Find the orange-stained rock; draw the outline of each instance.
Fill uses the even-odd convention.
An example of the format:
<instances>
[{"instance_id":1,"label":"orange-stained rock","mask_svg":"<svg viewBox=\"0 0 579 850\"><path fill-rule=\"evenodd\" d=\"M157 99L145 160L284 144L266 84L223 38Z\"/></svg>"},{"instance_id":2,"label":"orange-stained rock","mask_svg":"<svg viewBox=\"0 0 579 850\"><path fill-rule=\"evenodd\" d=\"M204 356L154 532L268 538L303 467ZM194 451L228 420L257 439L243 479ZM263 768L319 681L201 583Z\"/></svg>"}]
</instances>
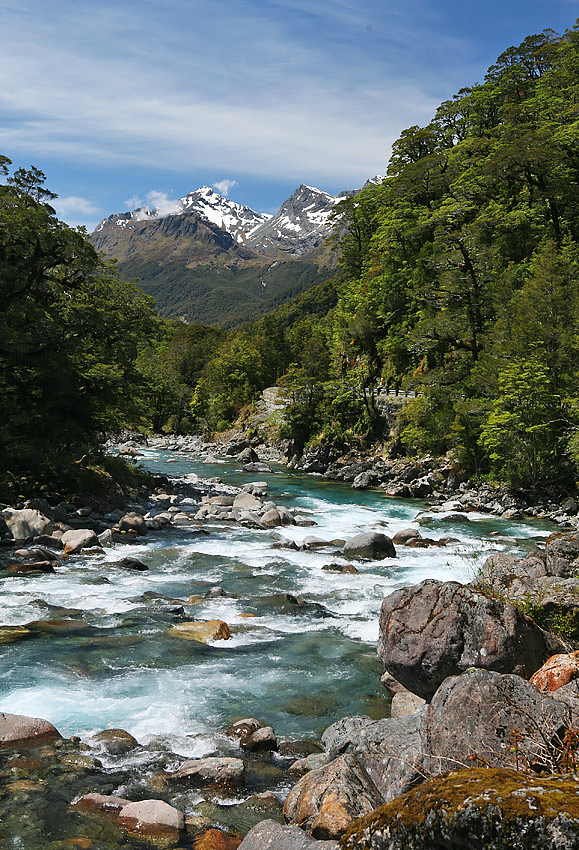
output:
<instances>
[{"instance_id":1,"label":"orange-stained rock","mask_svg":"<svg viewBox=\"0 0 579 850\"><path fill-rule=\"evenodd\" d=\"M90 793L79 798L76 802L72 804L74 807L87 812L108 816L115 819L124 807L131 802L127 799L114 796L103 795L96 793Z\"/></svg>"},{"instance_id":2,"label":"orange-stained rock","mask_svg":"<svg viewBox=\"0 0 579 850\"><path fill-rule=\"evenodd\" d=\"M285 802L283 811L287 820L303 828L315 838L324 840L338 838L342 835L354 820L367 814L379 806L382 802L367 775L353 755L346 754L339 757L325 766L311 771L301 778L290 792Z\"/></svg>"},{"instance_id":3,"label":"orange-stained rock","mask_svg":"<svg viewBox=\"0 0 579 850\"><path fill-rule=\"evenodd\" d=\"M195 836L193 843L194 850L237 850L242 840L241 836L221 831L220 829L211 828L204 831Z\"/></svg>"},{"instance_id":4,"label":"orange-stained rock","mask_svg":"<svg viewBox=\"0 0 579 850\"><path fill-rule=\"evenodd\" d=\"M551 656L539 670L531 677L530 681L542 692L546 691L551 692L557 690L579 676L579 650L568 654L559 654Z\"/></svg>"},{"instance_id":5,"label":"orange-stained rock","mask_svg":"<svg viewBox=\"0 0 579 850\"><path fill-rule=\"evenodd\" d=\"M180 623L172 627L168 632L169 636L190 640L194 640L205 643L211 640L227 640L231 637L228 625L224 621L216 620L211 620L206 622L188 622Z\"/></svg>"},{"instance_id":6,"label":"orange-stained rock","mask_svg":"<svg viewBox=\"0 0 579 850\"><path fill-rule=\"evenodd\" d=\"M67 847L74 848L74 850L91 850L94 846L93 842L90 838L84 837L74 837L63 840L63 845Z\"/></svg>"}]
</instances>

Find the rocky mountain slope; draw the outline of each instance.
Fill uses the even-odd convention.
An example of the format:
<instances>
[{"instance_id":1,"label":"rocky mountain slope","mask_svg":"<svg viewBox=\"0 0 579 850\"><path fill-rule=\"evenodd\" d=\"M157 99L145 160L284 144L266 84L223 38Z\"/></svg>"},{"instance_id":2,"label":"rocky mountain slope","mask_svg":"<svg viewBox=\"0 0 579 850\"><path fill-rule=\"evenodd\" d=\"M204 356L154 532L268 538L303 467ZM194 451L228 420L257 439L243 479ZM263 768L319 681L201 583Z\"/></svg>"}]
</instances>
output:
<instances>
[{"instance_id":1,"label":"rocky mountain slope","mask_svg":"<svg viewBox=\"0 0 579 850\"><path fill-rule=\"evenodd\" d=\"M118 261L124 276L137 279L144 290L154 297L161 312L169 317L230 327L260 316L330 275L336 260L326 243L332 229L330 217L337 204L350 193L333 196L319 189L302 185L284 202L275 216L256 212L225 197L205 186L174 202L169 209L141 207L133 211L112 215L100 222L90 238L97 250Z\"/></svg>"}]
</instances>

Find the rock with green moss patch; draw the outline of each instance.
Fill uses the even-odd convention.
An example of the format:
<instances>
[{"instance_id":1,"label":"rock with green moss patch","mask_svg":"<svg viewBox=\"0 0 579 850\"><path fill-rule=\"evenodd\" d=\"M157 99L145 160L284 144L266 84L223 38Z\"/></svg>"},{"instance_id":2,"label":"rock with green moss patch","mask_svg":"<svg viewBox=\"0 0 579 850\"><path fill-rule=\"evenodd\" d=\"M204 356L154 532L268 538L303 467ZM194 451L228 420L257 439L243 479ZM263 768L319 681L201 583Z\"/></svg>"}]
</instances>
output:
<instances>
[{"instance_id":1,"label":"rock with green moss patch","mask_svg":"<svg viewBox=\"0 0 579 850\"><path fill-rule=\"evenodd\" d=\"M579 846L579 785L574 779L555 777L539 777L511 770L471 768L426 781L422 785L355 822L340 843L341 850L431 850L435 848L451 848L455 850L469 850L487 848L494 850L577 850Z\"/></svg>"}]
</instances>

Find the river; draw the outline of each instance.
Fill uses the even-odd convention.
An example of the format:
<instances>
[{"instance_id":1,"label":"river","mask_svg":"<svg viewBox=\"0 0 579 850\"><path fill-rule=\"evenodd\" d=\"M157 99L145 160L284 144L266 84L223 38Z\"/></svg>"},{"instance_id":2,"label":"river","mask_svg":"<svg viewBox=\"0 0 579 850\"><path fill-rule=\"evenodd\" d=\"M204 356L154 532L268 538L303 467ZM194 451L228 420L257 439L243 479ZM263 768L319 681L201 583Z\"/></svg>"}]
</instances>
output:
<instances>
[{"instance_id":1,"label":"river","mask_svg":"<svg viewBox=\"0 0 579 850\"><path fill-rule=\"evenodd\" d=\"M151 449L141 461L149 469L176 477L192 472L237 486L266 476L272 500L311 515L317 528L292 527L265 531L223 523L205 523L206 534L191 526L151 533L137 544L108 550L104 556L69 558L54 575L5 579L0 602L0 624L21 624L50 616L80 617L101 631L89 636L46 636L2 648L0 660L1 707L4 711L47 718L65 735L87 736L106 727L122 727L143 743L159 742L178 755L199 757L219 750L219 731L241 717L255 716L275 728L278 737L289 739L318 736L327 725L350 713L381 717L388 708L376 654L379 609L384 596L396 588L430 578L469 581L490 551L523 552L549 535L547 525L503 520L471 513L468 522L447 523L439 513L425 532L431 537L453 536L460 542L428 549L398 547L397 558L358 563L356 575L321 570L327 563L347 563L337 550L296 551L272 547L283 538L299 541L312 533L327 540L347 539L363 529L378 528L391 536L410 525L426 503L388 498L378 490L354 491L345 484L290 472L279 466L267 476L244 473L235 461L209 463ZM171 638L167 632L178 619L162 601L149 598L153 592L178 601L194 619L222 619L230 625L232 638L207 645ZM109 565L126 554L142 559L149 567L148 573L123 571ZM204 599L187 606L187 599L203 596L211 587L220 586L229 596ZM294 606L282 596L287 593L318 606ZM47 609L44 602L76 613Z\"/></svg>"}]
</instances>

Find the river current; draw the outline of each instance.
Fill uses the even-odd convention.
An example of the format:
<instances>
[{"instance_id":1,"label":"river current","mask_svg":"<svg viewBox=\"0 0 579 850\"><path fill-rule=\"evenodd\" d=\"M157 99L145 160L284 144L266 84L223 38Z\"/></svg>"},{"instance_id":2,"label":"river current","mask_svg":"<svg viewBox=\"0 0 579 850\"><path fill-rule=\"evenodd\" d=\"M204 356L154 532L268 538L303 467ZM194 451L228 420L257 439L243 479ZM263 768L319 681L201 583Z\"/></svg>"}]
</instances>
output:
<instances>
[{"instance_id":1,"label":"river current","mask_svg":"<svg viewBox=\"0 0 579 850\"><path fill-rule=\"evenodd\" d=\"M319 735L330 723L350 713L383 716L386 703L376 653L379 609L385 595L397 588L429 578L468 581L491 551L523 552L549 534L546 526L503 520L480 514L469 514L469 522L448 523L439 513L425 532L431 537L453 536L460 541L440 548L416 549L399 546L396 558L358 563L356 575L321 570L328 563L348 563L335 549L296 551L272 547L283 538L300 541L307 535L343 540L371 527L391 535L410 525L425 503L388 498L378 490L354 491L345 484L289 472L280 466L267 476L244 473L236 461L206 462L159 451L146 451L142 462L148 469L178 477L192 472L237 486L266 477L272 500L312 516L316 528L248 529L229 523L207 522L203 534L191 526L150 533L138 543L107 550L105 555L70 558L54 575L4 579L0 603L0 624L21 624L59 614L45 605L60 606L99 630L88 636L48 635L2 648L0 659L0 705L4 711L49 719L63 735L87 736L104 728L122 727L143 743L160 742L174 753L195 758L215 751L218 732L238 718L253 716L274 727L278 737L289 739ZM194 619L224 619L231 628L232 639L207 645L171 638L167 632L177 620L151 593L177 600ZM120 571L108 565L128 554L147 563L149 572ZM185 604L218 584L228 595ZM285 593L319 605L299 606L286 603Z\"/></svg>"}]
</instances>

